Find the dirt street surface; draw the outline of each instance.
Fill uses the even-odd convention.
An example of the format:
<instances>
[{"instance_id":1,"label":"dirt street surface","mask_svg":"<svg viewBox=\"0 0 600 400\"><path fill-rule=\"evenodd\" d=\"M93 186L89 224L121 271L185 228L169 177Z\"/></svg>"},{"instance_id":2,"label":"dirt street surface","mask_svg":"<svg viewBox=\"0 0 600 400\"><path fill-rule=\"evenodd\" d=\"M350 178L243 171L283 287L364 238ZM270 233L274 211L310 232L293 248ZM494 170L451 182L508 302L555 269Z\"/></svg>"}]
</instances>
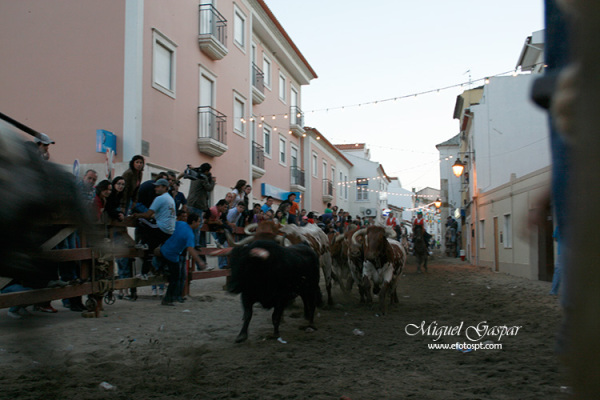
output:
<instances>
[{"instance_id":1,"label":"dirt street surface","mask_svg":"<svg viewBox=\"0 0 600 400\"><path fill-rule=\"evenodd\" d=\"M416 274L414 261L410 259L398 287L400 304L392 306L387 315L380 315L378 306L359 305L357 289L345 297L336 285L334 307L318 309L317 331L307 332L297 328L302 324L300 300L285 312L285 321L281 328L281 342L272 338L271 312L256 307L247 342L240 344L233 343L242 325L240 299L223 291L224 277L192 282L192 298L176 307L161 306L148 288L142 288L140 298L135 302L120 300L106 308L102 318L81 318L78 313L63 308L59 301L52 302L59 314L33 313L20 321L8 317L5 310L0 310L0 399L9 399L339 399L343 396L353 400L378 399L565 399L563 370L553 351L556 331L561 317L557 298L548 295L550 284L491 272L486 268L473 267L456 259L433 259L428 274ZM430 344L481 343L502 344L502 349L469 351L429 349ZM447 334L436 340L444 326Z\"/></svg>"}]
</instances>

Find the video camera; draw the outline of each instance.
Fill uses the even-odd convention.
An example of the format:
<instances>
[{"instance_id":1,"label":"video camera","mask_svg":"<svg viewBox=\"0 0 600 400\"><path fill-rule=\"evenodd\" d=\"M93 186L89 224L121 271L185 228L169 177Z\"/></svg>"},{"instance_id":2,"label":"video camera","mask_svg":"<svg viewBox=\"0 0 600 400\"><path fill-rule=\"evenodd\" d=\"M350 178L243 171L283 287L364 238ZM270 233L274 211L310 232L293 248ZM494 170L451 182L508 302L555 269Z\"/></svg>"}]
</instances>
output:
<instances>
[{"instance_id":1,"label":"video camera","mask_svg":"<svg viewBox=\"0 0 600 400\"><path fill-rule=\"evenodd\" d=\"M201 167L194 168L189 164L188 164L186 169L185 169L183 178L192 180L196 180L200 178L202 176L206 177L209 181L212 177L210 171L206 172L201 172L203 171L199 168Z\"/></svg>"}]
</instances>

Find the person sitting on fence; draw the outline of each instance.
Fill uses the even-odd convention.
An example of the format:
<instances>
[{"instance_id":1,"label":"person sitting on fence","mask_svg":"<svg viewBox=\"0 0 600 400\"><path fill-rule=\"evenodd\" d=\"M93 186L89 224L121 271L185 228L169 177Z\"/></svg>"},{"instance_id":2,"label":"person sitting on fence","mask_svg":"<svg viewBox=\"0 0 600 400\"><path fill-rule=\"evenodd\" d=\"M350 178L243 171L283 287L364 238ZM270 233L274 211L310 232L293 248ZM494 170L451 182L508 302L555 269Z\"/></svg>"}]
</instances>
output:
<instances>
[{"instance_id":1,"label":"person sitting on fence","mask_svg":"<svg viewBox=\"0 0 600 400\"><path fill-rule=\"evenodd\" d=\"M167 173L165 172L159 172L155 179L156 180L147 180L141 184L138 193L138 201L134 209L135 212L139 213L143 213L147 211L150 207L153 201L158 195L155 189L157 181L162 179L167 182L167 191L170 186Z\"/></svg>"},{"instance_id":2,"label":"person sitting on fence","mask_svg":"<svg viewBox=\"0 0 600 400\"><path fill-rule=\"evenodd\" d=\"M173 233L176 225L176 218L175 203L172 197L168 193L169 182L165 179L159 179L154 183L157 196L152 203L147 211L143 213L136 213L132 216L139 220L140 234L143 242L147 245L149 250L152 251L161 244L165 242ZM142 265L142 272L140 277L147 280L147 275L150 270L150 264L148 260Z\"/></svg>"},{"instance_id":3,"label":"person sitting on fence","mask_svg":"<svg viewBox=\"0 0 600 400\"><path fill-rule=\"evenodd\" d=\"M186 222L176 220L174 232L163 244L156 248L153 264L157 270L168 270L168 276L169 284L166 293L161 302L162 305L169 306L174 306L173 302L177 297L181 297L180 287L179 283L180 277L180 269L179 258L182 252L186 250L193 260L203 268L207 266L200 258L194 247L195 247L193 230L199 226L200 219L197 213L189 213Z\"/></svg>"}]
</instances>

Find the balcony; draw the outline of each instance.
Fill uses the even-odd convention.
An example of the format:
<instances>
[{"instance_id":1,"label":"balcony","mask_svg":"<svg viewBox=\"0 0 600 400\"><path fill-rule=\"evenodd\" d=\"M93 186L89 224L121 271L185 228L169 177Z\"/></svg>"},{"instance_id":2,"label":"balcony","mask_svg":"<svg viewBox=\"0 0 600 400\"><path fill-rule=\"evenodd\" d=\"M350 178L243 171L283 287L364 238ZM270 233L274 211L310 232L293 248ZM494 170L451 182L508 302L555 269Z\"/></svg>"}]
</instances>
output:
<instances>
[{"instance_id":1,"label":"balcony","mask_svg":"<svg viewBox=\"0 0 600 400\"><path fill-rule=\"evenodd\" d=\"M200 106L198 110L199 131L198 132L198 148L200 152L210 156L218 157L225 153L228 148L226 144L226 116L209 106Z\"/></svg>"},{"instance_id":2,"label":"balcony","mask_svg":"<svg viewBox=\"0 0 600 400\"><path fill-rule=\"evenodd\" d=\"M260 104L264 101L265 97L264 90L264 74L262 70L254 63L252 65L252 92L253 104Z\"/></svg>"},{"instance_id":3,"label":"balcony","mask_svg":"<svg viewBox=\"0 0 600 400\"><path fill-rule=\"evenodd\" d=\"M264 147L261 145L253 141L252 144L252 173L253 179L257 179L262 177L265 173L264 164Z\"/></svg>"},{"instance_id":4,"label":"balcony","mask_svg":"<svg viewBox=\"0 0 600 400\"><path fill-rule=\"evenodd\" d=\"M293 165L290 169L291 176L290 177L290 181L291 191L296 191L305 192L305 171Z\"/></svg>"},{"instance_id":5,"label":"balcony","mask_svg":"<svg viewBox=\"0 0 600 400\"><path fill-rule=\"evenodd\" d=\"M290 109L290 130L295 136L300 137L305 133L304 126L304 114L300 108L296 106L292 106Z\"/></svg>"},{"instance_id":6,"label":"balcony","mask_svg":"<svg viewBox=\"0 0 600 400\"><path fill-rule=\"evenodd\" d=\"M331 180L329 179L323 179L322 196L323 202L329 202L333 200L333 184Z\"/></svg>"},{"instance_id":7,"label":"balcony","mask_svg":"<svg viewBox=\"0 0 600 400\"><path fill-rule=\"evenodd\" d=\"M199 4L199 33L198 38L200 50L213 60L220 60L225 57L228 53L226 46L226 35L227 21L212 4Z\"/></svg>"}]
</instances>

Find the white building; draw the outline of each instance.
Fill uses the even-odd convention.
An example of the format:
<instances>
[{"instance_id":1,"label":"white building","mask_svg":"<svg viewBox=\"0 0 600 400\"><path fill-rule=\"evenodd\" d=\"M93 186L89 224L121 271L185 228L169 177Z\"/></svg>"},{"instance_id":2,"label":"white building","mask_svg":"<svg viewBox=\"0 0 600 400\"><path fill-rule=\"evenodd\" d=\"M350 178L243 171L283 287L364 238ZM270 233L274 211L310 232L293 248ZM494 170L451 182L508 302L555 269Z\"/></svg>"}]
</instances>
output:
<instances>
[{"instance_id":1,"label":"white building","mask_svg":"<svg viewBox=\"0 0 600 400\"><path fill-rule=\"evenodd\" d=\"M349 171L349 179L345 182L341 183L349 190L349 208L348 210L353 217L358 216L373 218L376 221L383 222L382 211L388 207L388 186L391 180L385 172L382 165L377 162L370 161L370 152L363 142L362 144L340 145L335 145L344 155L349 160L353 166Z\"/></svg>"},{"instance_id":2,"label":"white building","mask_svg":"<svg viewBox=\"0 0 600 400\"><path fill-rule=\"evenodd\" d=\"M549 224L535 232L528 231L526 226L529 215L536 205L536 201L548 187L550 179L550 157L548 117L545 111L534 105L530 98L531 85L536 77L535 68L522 68L535 73L508 77L492 77L484 87L481 101L464 109L460 117L462 148L470 156L465 165L465 172L461 178L466 190L462 205L465 215L463 237L468 257L472 263L490 267L494 270L534 279L551 279L553 261L552 228L551 214L548 218ZM529 59L521 54L520 60Z\"/></svg>"}]
</instances>

